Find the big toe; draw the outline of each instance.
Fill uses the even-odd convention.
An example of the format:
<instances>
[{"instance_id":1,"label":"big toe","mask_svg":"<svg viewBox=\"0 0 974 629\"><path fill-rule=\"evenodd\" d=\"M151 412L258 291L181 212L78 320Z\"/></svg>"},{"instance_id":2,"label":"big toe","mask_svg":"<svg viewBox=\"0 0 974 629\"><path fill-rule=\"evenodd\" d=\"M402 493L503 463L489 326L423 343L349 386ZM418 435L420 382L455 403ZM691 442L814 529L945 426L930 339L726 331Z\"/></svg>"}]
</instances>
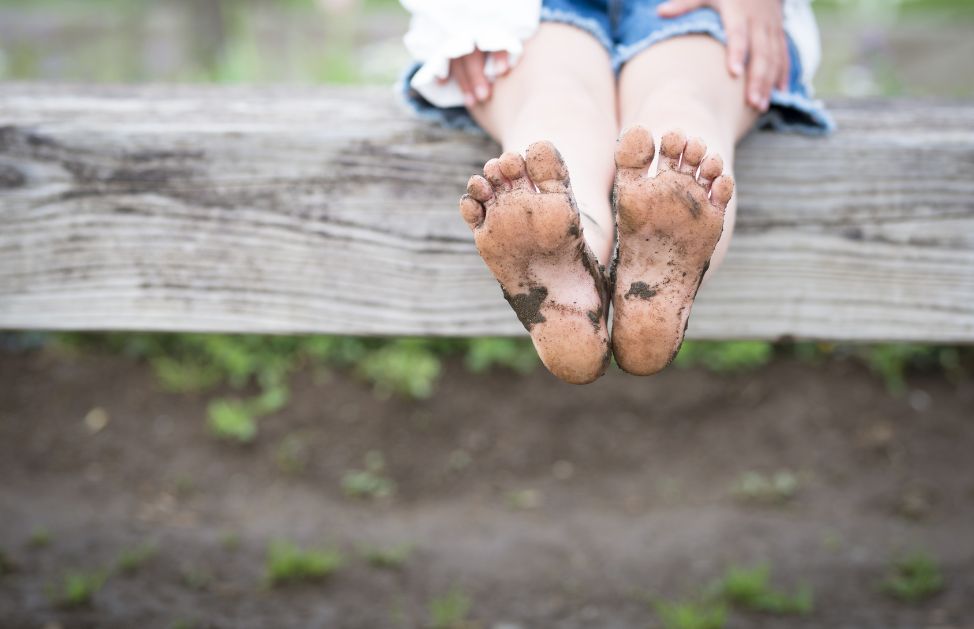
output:
<instances>
[{"instance_id":1,"label":"big toe","mask_svg":"<svg viewBox=\"0 0 974 629\"><path fill-rule=\"evenodd\" d=\"M637 176L641 176L645 174L654 157L655 151L654 141L651 132L644 127L637 125L626 130L618 139L615 151L615 163L621 174L627 174Z\"/></svg>"}]
</instances>

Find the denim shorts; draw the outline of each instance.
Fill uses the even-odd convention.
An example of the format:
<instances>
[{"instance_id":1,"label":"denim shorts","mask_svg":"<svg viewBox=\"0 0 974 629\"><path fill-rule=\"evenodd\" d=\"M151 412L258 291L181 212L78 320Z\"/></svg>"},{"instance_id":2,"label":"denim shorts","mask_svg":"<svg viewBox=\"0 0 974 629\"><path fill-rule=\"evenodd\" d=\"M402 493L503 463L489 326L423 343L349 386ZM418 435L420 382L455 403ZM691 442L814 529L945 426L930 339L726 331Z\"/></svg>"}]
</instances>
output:
<instances>
[{"instance_id":1,"label":"denim shorts","mask_svg":"<svg viewBox=\"0 0 974 629\"><path fill-rule=\"evenodd\" d=\"M707 34L726 44L726 36L719 14L711 8L697 9L673 18L658 17L656 8L664 0L542 0L541 22L558 22L572 25L590 34L604 46L610 55L614 71L618 72L624 64L646 48L669 38L692 34ZM792 39L787 37L791 68L787 90L772 90L769 111L763 114L757 123L757 127L816 135L828 133L835 127L832 119L820 101L813 99L802 77L802 60ZM409 87L409 81L421 64L415 63L404 74L400 89L406 102L419 116L452 128L475 130L479 129L464 107L437 108Z\"/></svg>"}]
</instances>

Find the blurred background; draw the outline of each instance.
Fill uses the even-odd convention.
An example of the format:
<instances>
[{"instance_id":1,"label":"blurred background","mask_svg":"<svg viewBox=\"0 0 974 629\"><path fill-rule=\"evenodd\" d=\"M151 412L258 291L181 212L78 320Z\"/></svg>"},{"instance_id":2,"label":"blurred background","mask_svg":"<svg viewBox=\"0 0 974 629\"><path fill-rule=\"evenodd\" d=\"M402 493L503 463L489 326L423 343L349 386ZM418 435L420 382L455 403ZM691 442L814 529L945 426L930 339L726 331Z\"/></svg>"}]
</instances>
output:
<instances>
[{"instance_id":1,"label":"blurred background","mask_svg":"<svg viewBox=\"0 0 974 629\"><path fill-rule=\"evenodd\" d=\"M807 342L687 342L673 367L654 379L633 379L614 369L594 386L570 387L546 374L525 339L383 339L192 334L50 334L7 331L0 341L0 627L486 627L663 627L667 629L781 627L974 628L974 355L970 348L908 344L847 345ZM0 79L8 81L392 84L408 59L400 41L409 18L393 0L0 0ZM824 60L816 85L822 98L901 97L970 98L974 92L974 2L957 0L819 0L814 3L823 35Z\"/></svg>"}]
</instances>

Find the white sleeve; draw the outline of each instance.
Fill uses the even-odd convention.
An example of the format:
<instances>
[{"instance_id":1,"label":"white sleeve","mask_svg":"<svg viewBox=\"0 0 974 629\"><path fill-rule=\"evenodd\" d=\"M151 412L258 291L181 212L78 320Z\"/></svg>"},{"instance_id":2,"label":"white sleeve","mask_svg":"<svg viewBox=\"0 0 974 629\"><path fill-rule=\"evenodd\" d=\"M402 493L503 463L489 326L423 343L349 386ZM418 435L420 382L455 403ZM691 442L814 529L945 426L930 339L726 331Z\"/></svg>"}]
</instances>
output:
<instances>
[{"instance_id":1,"label":"white sleeve","mask_svg":"<svg viewBox=\"0 0 974 629\"><path fill-rule=\"evenodd\" d=\"M508 51L510 66L516 64L523 49L523 43L536 31L540 18L541 0L401 0L402 5L412 14L409 30L403 39L406 47L415 60L422 64L410 81L410 86L436 107L463 106L463 97L455 79L441 85L437 80L449 76L449 60L468 54L476 48L486 52ZM489 55L484 74L492 81L497 76L492 59Z\"/></svg>"}]
</instances>

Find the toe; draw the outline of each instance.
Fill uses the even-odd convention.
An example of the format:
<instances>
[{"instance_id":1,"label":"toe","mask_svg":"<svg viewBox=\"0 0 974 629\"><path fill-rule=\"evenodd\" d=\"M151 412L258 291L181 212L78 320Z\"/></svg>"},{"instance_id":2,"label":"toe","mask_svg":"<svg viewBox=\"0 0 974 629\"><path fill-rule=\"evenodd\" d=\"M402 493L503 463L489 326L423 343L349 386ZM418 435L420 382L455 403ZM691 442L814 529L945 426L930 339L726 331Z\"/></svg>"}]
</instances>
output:
<instances>
[{"instance_id":1,"label":"toe","mask_svg":"<svg viewBox=\"0 0 974 629\"><path fill-rule=\"evenodd\" d=\"M526 153L526 166L528 175L541 192L567 192L569 188L569 180L568 171L560 154L554 146L549 141L538 141L529 146Z\"/></svg>"},{"instance_id":2,"label":"toe","mask_svg":"<svg viewBox=\"0 0 974 629\"><path fill-rule=\"evenodd\" d=\"M493 158L485 163L484 168L484 176L489 182L495 192L502 192L510 190L511 186L509 181L504 176L501 170L499 158Z\"/></svg>"},{"instance_id":3,"label":"toe","mask_svg":"<svg viewBox=\"0 0 974 629\"><path fill-rule=\"evenodd\" d=\"M722 175L713 181L711 196L711 202L719 209L723 211L726 207L733 194L735 185L733 177L726 175Z\"/></svg>"},{"instance_id":4,"label":"toe","mask_svg":"<svg viewBox=\"0 0 974 629\"><path fill-rule=\"evenodd\" d=\"M704 158L700 166L699 173L697 179L700 184L709 192L714 179L718 177L723 172L723 162L721 157L716 154L711 154Z\"/></svg>"},{"instance_id":5,"label":"toe","mask_svg":"<svg viewBox=\"0 0 974 629\"><path fill-rule=\"evenodd\" d=\"M464 194L460 200L460 213L465 221L471 229L475 229L484 223L485 209L482 203L475 199L469 194Z\"/></svg>"},{"instance_id":6,"label":"toe","mask_svg":"<svg viewBox=\"0 0 974 629\"><path fill-rule=\"evenodd\" d=\"M680 158L686 146L686 136L682 131L674 130L665 134L662 138L660 144L660 157L659 170L677 170L679 166Z\"/></svg>"},{"instance_id":7,"label":"toe","mask_svg":"<svg viewBox=\"0 0 974 629\"><path fill-rule=\"evenodd\" d=\"M680 171L691 176L695 175L706 153L706 145L702 139L698 137L694 137L688 141L684 150L680 168Z\"/></svg>"},{"instance_id":8,"label":"toe","mask_svg":"<svg viewBox=\"0 0 974 629\"><path fill-rule=\"evenodd\" d=\"M655 154L655 147L652 135L646 128L638 125L626 130L618 139L615 151L615 161L617 168L617 176L629 180L640 178L645 176Z\"/></svg>"},{"instance_id":9,"label":"toe","mask_svg":"<svg viewBox=\"0 0 974 629\"><path fill-rule=\"evenodd\" d=\"M506 152L499 159L501 172L511 183L513 189L520 189L533 190L533 186L528 178L524 160L519 154L512 152Z\"/></svg>"},{"instance_id":10,"label":"toe","mask_svg":"<svg viewBox=\"0 0 974 629\"><path fill-rule=\"evenodd\" d=\"M479 175L473 175L468 181L465 193L480 203L485 203L493 199L493 192L490 183L483 177Z\"/></svg>"}]
</instances>

